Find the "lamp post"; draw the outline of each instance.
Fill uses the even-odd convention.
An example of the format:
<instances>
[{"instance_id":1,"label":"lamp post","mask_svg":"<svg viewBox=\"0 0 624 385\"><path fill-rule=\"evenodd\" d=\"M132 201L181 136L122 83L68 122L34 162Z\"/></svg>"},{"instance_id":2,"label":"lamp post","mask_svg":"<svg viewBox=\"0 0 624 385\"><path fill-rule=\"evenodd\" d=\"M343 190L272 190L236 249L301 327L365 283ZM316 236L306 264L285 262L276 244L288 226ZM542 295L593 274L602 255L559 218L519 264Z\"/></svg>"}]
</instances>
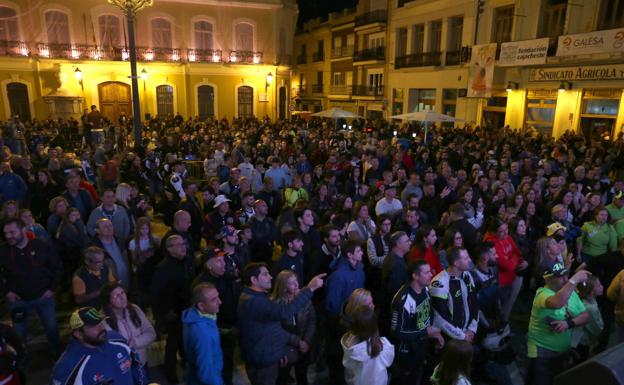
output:
<instances>
[{"instance_id":1,"label":"lamp post","mask_svg":"<svg viewBox=\"0 0 624 385\"><path fill-rule=\"evenodd\" d=\"M265 95L267 99L266 101L267 105L266 112L267 112L267 116L269 115L268 112L270 112L269 106L270 100L269 95L267 92L273 80L273 76L271 72L270 72L266 75L265 82Z\"/></svg>"},{"instance_id":2,"label":"lamp post","mask_svg":"<svg viewBox=\"0 0 624 385\"><path fill-rule=\"evenodd\" d=\"M141 141L141 117L138 86L137 65L137 56L134 32L134 23L136 12L153 5L153 0L107 0L109 4L116 6L123 11L127 19L127 23L129 46L129 51L131 71L132 94L133 102L133 113L134 117L133 121L135 140L135 147L139 148Z\"/></svg>"},{"instance_id":3,"label":"lamp post","mask_svg":"<svg viewBox=\"0 0 624 385\"><path fill-rule=\"evenodd\" d=\"M74 73L74 74L80 85L82 90L84 91L83 81L82 72L77 66L74 72Z\"/></svg>"}]
</instances>

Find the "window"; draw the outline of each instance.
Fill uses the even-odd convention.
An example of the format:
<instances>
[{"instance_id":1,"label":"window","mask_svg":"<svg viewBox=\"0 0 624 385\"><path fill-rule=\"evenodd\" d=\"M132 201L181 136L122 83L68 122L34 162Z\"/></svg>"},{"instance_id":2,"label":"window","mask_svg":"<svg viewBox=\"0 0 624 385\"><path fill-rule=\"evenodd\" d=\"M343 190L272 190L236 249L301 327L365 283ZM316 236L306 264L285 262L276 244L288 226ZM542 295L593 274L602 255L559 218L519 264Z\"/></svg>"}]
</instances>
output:
<instances>
[{"instance_id":1,"label":"window","mask_svg":"<svg viewBox=\"0 0 624 385\"><path fill-rule=\"evenodd\" d=\"M460 51L462 46L463 24L463 16L456 17L449 18L449 26L447 47L447 51L452 52L456 52Z\"/></svg>"},{"instance_id":2,"label":"window","mask_svg":"<svg viewBox=\"0 0 624 385\"><path fill-rule=\"evenodd\" d=\"M45 19L48 41L49 44L63 44L67 45L71 44L70 39L68 15L64 12L60 11L49 11L45 13Z\"/></svg>"},{"instance_id":3,"label":"window","mask_svg":"<svg viewBox=\"0 0 624 385\"><path fill-rule=\"evenodd\" d=\"M544 2L542 12L541 27L539 37L550 37L554 38L563 34L566 15L567 4L567 0L548 0Z\"/></svg>"},{"instance_id":4,"label":"window","mask_svg":"<svg viewBox=\"0 0 624 385\"><path fill-rule=\"evenodd\" d=\"M235 27L235 49L238 51L254 51L254 46L253 42L254 36L253 26L248 23L238 23Z\"/></svg>"},{"instance_id":5,"label":"window","mask_svg":"<svg viewBox=\"0 0 624 385\"><path fill-rule=\"evenodd\" d=\"M368 41L368 46L367 44L368 49L380 49L384 47L385 42L385 38L383 34L381 34L375 33L377 34L372 34L368 36L367 35Z\"/></svg>"},{"instance_id":6,"label":"window","mask_svg":"<svg viewBox=\"0 0 624 385\"><path fill-rule=\"evenodd\" d=\"M407 29L406 27L402 27L397 29L396 34L396 57L406 56L407 52Z\"/></svg>"},{"instance_id":7,"label":"window","mask_svg":"<svg viewBox=\"0 0 624 385\"><path fill-rule=\"evenodd\" d=\"M173 87L169 85L161 85L156 87L157 105L157 115L162 117L166 116L173 115L174 111L173 104Z\"/></svg>"},{"instance_id":8,"label":"window","mask_svg":"<svg viewBox=\"0 0 624 385\"><path fill-rule=\"evenodd\" d=\"M172 48L172 32L171 23L167 20L163 18L156 18L151 20L152 32L152 46L158 48Z\"/></svg>"},{"instance_id":9,"label":"window","mask_svg":"<svg viewBox=\"0 0 624 385\"><path fill-rule=\"evenodd\" d=\"M372 89L379 90L383 88L383 73L369 73L368 76L368 80L367 85L369 89Z\"/></svg>"},{"instance_id":10,"label":"window","mask_svg":"<svg viewBox=\"0 0 624 385\"><path fill-rule=\"evenodd\" d=\"M211 22L205 21L199 21L194 23L195 48L202 50L213 50L213 26Z\"/></svg>"},{"instance_id":11,"label":"window","mask_svg":"<svg viewBox=\"0 0 624 385\"><path fill-rule=\"evenodd\" d=\"M513 25L514 13L514 5L496 8L494 11L494 24L492 42L501 43L507 42L511 41L511 37Z\"/></svg>"},{"instance_id":12,"label":"window","mask_svg":"<svg viewBox=\"0 0 624 385\"><path fill-rule=\"evenodd\" d=\"M19 41L18 21L15 10L11 8L5 7L0 7L0 41Z\"/></svg>"},{"instance_id":13,"label":"window","mask_svg":"<svg viewBox=\"0 0 624 385\"><path fill-rule=\"evenodd\" d=\"M242 86L238 88L238 118L249 118L253 116L253 88L249 86Z\"/></svg>"},{"instance_id":14,"label":"window","mask_svg":"<svg viewBox=\"0 0 624 385\"><path fill-rule=\"evenodd\" d=\"M624 24L624 0L602 0L601 5L599 20L599 29L608 29L621 28Z\"/></svg>"},{"instance_id":15,"label":"window","mask_svg":"<svg viewBox=\"0 0 624 385\"><path fill-rule=\"evenodd\" d=\"M456 110L456 102L458 93L456 89L443 89L443 97L442 104L443 102L442 109L443 109L442 113L451 116L455 116ZM452 127L453 123L451 122L450 126Z\"/></svg>"},{"instance_id":16,"label":"window","mask_svg":"<svg viewBox=\"0 0 624 385\"><path fill-rule=\"evenodd\" d=\"M99 30L100 34L100 45L104 47L109 48L119 47L121 44L121 24L120 20L117 16L111 15L102 15L98 17Z\"/></svg>"},{"instance_id":17,"label":"window","mask_svg":"<svg viewBox=\"0 0 624 385\"><path fill-rule=\"evenodd\" d=\"M15 82L7 84L7 93L11 114L13 116L18 115L20 119L31 119L29 102L27 86L22 83Z\"/></svg>"},{"instance_id":18,"label":"window","mask_svg":"<svg viewBox=\"0 0 624 385\"><path fill-rule=\"evenodd\" d=\"M427 111L435 111L435 107L436 89L409 89L408 100L408 112Z\"/></svg>"},{"instance_id":19,"label":"window","mask_svg":"<svg viewBox=\"0 0 624 385\"><path fill-rule=\"evenodd\" d=\"M434 21L430 23L430 27L429 46L428 52L441 52L442 25L442 20L437 20L439 21Z\"/></svg>"},{"instance_id":20,"label":"window","mask_svg":"<svg viewBox=\"0 0 624 385\"><path fill-rule=\"evenodd\" d=\"M198 87L198 114L201 119L204 119L215 116L215 112L214 105L215 105L214 98L215 100L214 87L206 85L201 85L203 86Z\"/></svg>"},{"instance_id":21,"label":"window","mask_svg":"<svg viewBox=\"0 0 624 385\"><path fill-rule=\"evenodd\" d=\"M417 25L412 25L412 42L411 53L416 54L424 52L424 24Z\"/></svg>"},{"instance_id":22,"label":"window","mask_svg":"<svg viewBox=\"0 0 624 385\"><path fill-rule=\"evenodd\" d=\"M545 135L552 135L557 99L557 91L547 90L527 90L527 111L525 123L525 129L533 129Z\"/></svg>"}]
</instances>

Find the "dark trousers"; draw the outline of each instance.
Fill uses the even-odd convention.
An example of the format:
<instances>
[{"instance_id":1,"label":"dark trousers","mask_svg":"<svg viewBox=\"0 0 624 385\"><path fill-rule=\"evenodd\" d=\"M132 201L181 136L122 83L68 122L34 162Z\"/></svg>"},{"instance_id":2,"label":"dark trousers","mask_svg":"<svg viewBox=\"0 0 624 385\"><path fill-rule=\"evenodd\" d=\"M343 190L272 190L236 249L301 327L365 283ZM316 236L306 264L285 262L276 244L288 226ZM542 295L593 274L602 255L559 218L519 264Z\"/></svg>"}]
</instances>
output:
<instances>
[{"instance_id":1,"label":"dark trousers","mask_svg":"<svg viewBox=\"0 0 624 385\"><path fill-rule=\"evenodd\" d=\"M223 380L225 385L232 385L232 380L234 364L234 356L236 344L236 338L232 332L232 329L227 329L227 332L221 332L220 336L220 340L223 358L223 369L222 374Z\"/></svg>"},{"instance_id":2,"label":"dark trousers","mask_svg":"<svg viewBox=\"0 0 624 385\"><path fill-rule=\"evenodd\" d=\"M39 298L30 300L18 300L9 304L14 329L25 345L27 338L27 328L28 314L34 310L40 318L53 355L56 359L62 353L59 332L56 315L56 303L54 298Z\"/></svg>"},{"instance_id":3,"label":"dark trousers","mask_svg":"<svg viewBox=\"0 0 624 385\"><path fill-rule=\"evenodd\" d=\"M344 368L342 363L343 351L340 342L343 332L343 328L340 323L340 318L337 316L328 315L326 322L325 329L326 336L325 340L326 344L326 360L329 371L329 384L336 385L344 384L345 379L344 374Z\"/></svg>"},{"instance_id":4,"label":"dark trousers","mask_svg":"<svg viewBox=\"0 0 624 385\"><path fill-rule=\"evenodd\" d=\"M393 377L392 384L395 385L420 385L422 382L425 364L425 355L416 354L410 355L398 353L396 357L395 365L396 365L394 373L397 377Z\"/></svg>"},{"instance_id":5,"label":"dark trousers","mask_svg":"<svg viewBox=\"0 0 624 385\"><path fill-rule=\"evenodd\" d=\"M166 377L169 382L177 383L177 353L183 354L182 337L182 326L181 321L168 321L166 327L166 332L167 334L165 351L164 364L165 373Z\"/></svg>"},{"instance_id":6,"label":"dark trousers","mask_svg":"<svg viewBox=\"0 0 624 385\"><path fill-rule=\"evenodd\" d=\"M310 359L309 360L310 355L309 353L303 354L300 353L299 357L295 363L290 363L285 367L279 369L277 385L285 385L289 384L291 370L294 366L296 381L296 385L308 385L308 380L307 375Z\"/></svg>"},{"instance_id":7,"label":"dark trousers","mask_svg":"<svg viewBox=\"0 0 624 385\"><path fill-rule=\"evenodd\" d=\"M547 357L529 358L529 365L527 375L526 385L552 385L554 378L565 370L568 357L567 353L562 354L551 357Z\"/></svg>"},{"instance_id":8,"label":"dark trousers","mask_svg":"<svg viewBox=\"0 0 624 385\"><path fill-rule=\"evenodd\" d=\"M278 363L267 366L258 366L247 364L245 366L248 378L251 384L252 385L275 385L277 380L278 374Z\"/></svg>"}]
</instances>

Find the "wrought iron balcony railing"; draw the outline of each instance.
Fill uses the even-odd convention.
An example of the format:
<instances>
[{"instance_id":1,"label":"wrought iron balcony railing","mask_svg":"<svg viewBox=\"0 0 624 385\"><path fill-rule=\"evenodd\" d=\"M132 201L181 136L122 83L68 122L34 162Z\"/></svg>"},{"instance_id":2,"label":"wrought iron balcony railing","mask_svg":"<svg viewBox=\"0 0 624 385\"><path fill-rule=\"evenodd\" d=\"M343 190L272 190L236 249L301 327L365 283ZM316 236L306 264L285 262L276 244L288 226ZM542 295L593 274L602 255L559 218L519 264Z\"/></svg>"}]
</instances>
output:
<instances>
[{"instance_id":1,"label":"wrought iron balcony railing","mask_svg":"<svg viewBox=\"0 0 624 385\"><path fill-rule=\"evenodd\" d=\"M441 66L441 52L424 52L426 53L408 54L410 55L400 56L395 58L395 68L419 67L428 66Z\"/></svg>"},{"instance_id":2,"label":"wrought iron balcony railing","mask_svg":"<svg viewBox=\"0 0 624 385\"><path fill-rule=\"evenodd\" d=\"M332 58L336 58L349 57L353 56L354 50L354 46L345 46L343 47L337 47L332 49Z\"/></svg>"},{"instance_id":3,"label":"wrought iron balcony railing","mask_svg":"<svg viewBox=\"0 0 624 385\"><path fill-rule=\"evenodd\" d=\"M7 56L30 56L30 50L27 43L20 41L14 41L0 40L0 55Z\"/></svg>"},{"instance_id":4,"label":"wrought iron balcony railing","mask_svg":"<svg viewBox=\"0 0 624 385\"><path fill-rule=\"evenodd\" d=\"M381 46L383 47L379 47L361 50L354 53L353 60L354 62L361 61L375 60L380 61L385 61L385 47Z\"/></svg>"},{"instance_id":5,"label":"wrought iron balcony railing","mask_svg":"<svg viewBox=\"0 0 624 385\"><path fill-rule=\"evenodd\" d=\"M352 86L348 85L331 85L330 88L330 94L335 95L350 95L352 91Z\"/></svg>"},{"instance_id":6,"label":"wrought iron balcony railing","mask_svg":"<svg viewBox=\"0 0 624 385\"><path fill-rule=\"evenodd\" d=\"M355 96L383 96L383 90L384 90L383 86L356 85L352 85L352 94Z\"/></svg>"},{"instance_id":7,"label":"wrought iron balcony railing","mask_svg":"<svg viewBox=\"0 0 624 385\"><path fill-rule=\"evenodd\" d=\"M386 23L387 19L387 11L383 10L377 10L361 14L363 15L356 16L355 21L355 27L361 26L378 22Z\"/></svg>"},{"instance_id":8,"label":"wrought iron balcony railing","mask_svg":"<svg viewBox=\"0 0 624 385\"><path fill-rule=\"evenodd\" d=\"M312 61L315 62L325 61L324 60L324 53L322 52L314 52L312 57Z\"/></svg>"},{"instance_id":9,"label":"wrought iron balcony railing","mask_svg":"<svg viewBox=\"0 0 624 385\"><path fill-rule=\"evenodd\" d=\"M297 55L296 62L298 64L305 64L307 63L307 59L306 55L299 55L298 57Z\"/></svg>"},{"instance_id":10,"label":"wrought iron balcony railing","mask_svg":"<svg viewBox=\"0 0 624 385\"><path fill-rule=\"evenodd\" d=\"M312 92L315 93L323 93L323 84L313 84L312 87Z\"/></svg>"}]
</instances>

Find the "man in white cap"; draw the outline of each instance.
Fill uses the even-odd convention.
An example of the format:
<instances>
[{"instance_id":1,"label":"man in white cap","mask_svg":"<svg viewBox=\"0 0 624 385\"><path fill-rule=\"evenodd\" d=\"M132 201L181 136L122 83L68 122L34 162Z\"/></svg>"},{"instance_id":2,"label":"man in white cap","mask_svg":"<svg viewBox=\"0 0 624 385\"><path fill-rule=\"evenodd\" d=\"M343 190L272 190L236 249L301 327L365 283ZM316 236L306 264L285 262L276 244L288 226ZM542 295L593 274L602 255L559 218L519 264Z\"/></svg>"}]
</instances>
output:
<instances>
[{"instance_id":1,"label":"man in white cap","mask_svg":"<svg viewBox=\"0 0 624 385\"><path fill-rule=\"evenodd\" d=\"M105 384L126 385L144 385L149 382L135 350L129 347L125 339L115 331L106 331L104 322L105 318L98 310L92 307L85 307L77 310L72 313L69 321L72 334L66 350L54 367L50 380L50 385L64 384Z\"/></svg>"},{"instance_id":2,"label":"man in white cap","mask_svg":"<svg viewBox=\"0 0 624 385\"><path fill-rule=\"evenodd\" d=\"M237 226L238 222L234 212L230 209L229 200L225 195L221 194L215 198L213 208L215 209L206 217L205 221L204 232L205 236L210 243L215 243L224 226L229 225Z\"/></svg>"}]
</instances>

